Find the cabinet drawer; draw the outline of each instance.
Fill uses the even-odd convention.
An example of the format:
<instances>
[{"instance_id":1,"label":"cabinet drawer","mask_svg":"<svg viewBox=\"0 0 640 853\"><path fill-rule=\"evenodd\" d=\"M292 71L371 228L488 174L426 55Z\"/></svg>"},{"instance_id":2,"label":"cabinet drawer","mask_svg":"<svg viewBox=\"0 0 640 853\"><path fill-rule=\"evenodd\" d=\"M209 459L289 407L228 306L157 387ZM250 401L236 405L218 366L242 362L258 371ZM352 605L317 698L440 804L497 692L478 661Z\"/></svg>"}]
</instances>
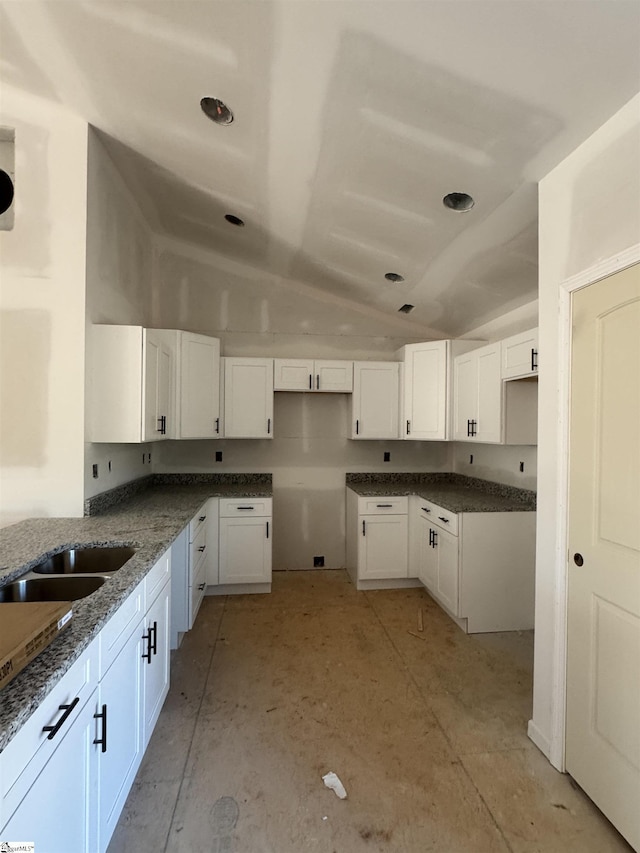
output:
<instances>
[{"instance_id":1,"label":"cabinet drawer","mask_svg":"<svg viewBox=\"0 0 640 853\"><path fill-rule=\"evenodd\" d=\"M427 500L419 499L420 515L428 518L430 523L443 529L447 530L454 535L458 536L458 514L445 509Z\"/></svg>"},{"instance_id":2,"label":"cabinet drawer","mask_svg":"<svg viewBox=\"0 0 640 853\"><path fill-rule=\"evenodd\" d=\"M196 514L189 524L189 542L193 542L196 537L205 524L207 516L207 503L205 503Z\"/></svg>"},{"instance_id":3,"label":"cabinet drawer","mask_svg":"<svg viewBox=\"0 0 640 853\"><path fill-rule=\"evenodd\" d=\"M0 828L5 824L61 741L63 737L78 716L98 684L98 664L99 652L98 639L95 639L59 681L0 755ZM51 737L52 732L43 731L44 726L57 726L66 712L62 705L73 706L57 732Z\"/></svg>"},{"instance_id":4,"label":"cabinet drawer","mask_svg":"<svg viewBox=\"0 0 640 853\"><path fill-rule=\"evenodd\" d=\"M396 496L394 497L360 497L358 500L358 511L359 515L386 514L408 514L408 496Z\"/></svg>"},{"instance_id":5,"label":"cabinet drawer","mask_svg":"<svg viewBox=\"0 0 640 853\"><path fill-rule=\"evenodd\" d=\"M220 517L259 516L271 516L272 512L272 498L242 498L240 499L220 499L219 513Z\"/></svg>"},{"instance_id":6,"label":"cabinet drawer","mask_svg":"<svg viewBox=\"0 0 640 853\"><path fill-rule=\"evenodd\" d=\"M200 564L204 562L207 546L207 527L203 523L200 527L195 539L189 544L189 563L190 577L189 582L191 583L196 571Z\"/></svg>"},{"instance_id":7,"label":"cabinet drawer","mask_svg":"<svg viewBox=\"0 0 640 853\"><path fill-rule=\"evenodd\" d=\"M147 574L144 581L145 587L145 599L144 606L145 612L147 611L164 585L170 578L170 549L163 554L151 570Z\"/></svg>"},{"instance_id":8,"label":"cabinet drawer","mask_svg":"<svg viewBox=\"0 0 640 853\"><path fill-rule=\"evenodd\" d=\"M106 624L100 633L99 638L100 664L100 679L105 674L124 646L132 632L141 621L144 615L143 603L144 599L144 582L141 582L138 586Z\"/></svg>"}]
</instances>

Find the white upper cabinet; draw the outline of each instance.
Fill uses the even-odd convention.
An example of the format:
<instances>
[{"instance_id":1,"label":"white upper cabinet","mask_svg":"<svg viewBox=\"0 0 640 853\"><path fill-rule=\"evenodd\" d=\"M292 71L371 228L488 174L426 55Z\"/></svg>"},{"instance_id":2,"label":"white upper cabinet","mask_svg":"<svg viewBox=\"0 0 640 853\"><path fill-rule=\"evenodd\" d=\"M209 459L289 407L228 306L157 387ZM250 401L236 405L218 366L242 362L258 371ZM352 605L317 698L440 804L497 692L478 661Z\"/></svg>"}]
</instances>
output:
<instances>
[{"instance_id":1,"label":"white upper cabinet","mask_svg":"<svg viewBox=\"0 0 640 853\"><path fill-rule=\"evenodd\" d=\"M159 440L168 438L173 428L170 407L175 391L172 385L174 352L169 334L162 330L145 329L139 326L93 325L91 332L91 339L90 440L94 442L117 442L136 443Z\"/></svg>"},{"instance_id":2,"label":"white upper cabinet","mask_svg":"<svg viewBox=\"0 0 640 853\"><path fill-rule=\"evenodd\" d=\"M216 338L180 331L178 335L176 382L176 439L190 439L217 438L220 434L220 342Z\"/></svg>"},{"instance_id":3,"label":"white upper cabinet","mask_svg":"<svg viewBox=\"0 0 640 853\"><path fill-rule=\"evenodd\" d=\"M502 379L507 380L531 376L537 376L538 368L538 328L515 335L502 341Z\"/></svg>"},{"instance_id":4,"label":"white upper cabinet","mask_svg":"<svg viewBox=\"0 0 640 853\"><path fill-rule=\"evenodd\" d=\"M474 441L488 443L500 443L502 439L502 390L501 367L501 344L499 342L469 352L456 358L454 364L454 440Z\"/></svg>"},{"instance_id":5,"label":"white upper cabinet","mask_svg":"<svg viewBox=\"0 0 640 853\"><path fill-rule=\"evenodd\" d=\"M458 341L443 340L406 345L397 354L404 363L404 374L402 382L402 396L400 433L403 438L413 440L446 440L450 438L451 430L451 414L452 358L459 353L463 353L477 345L475 341Z\"/></svg>"},{"instance_id":6,"label":"white upper cabinet","mask_svg":"<svg viewBox=\"0 0 640 853\"><path fill-rule=\"evenodd\" d=\"M399 362L355 362L354 367L351 415L352 430L351 439L399 439L399 388L400 366Z\"/></svg>"},{"instance_id":7,"label":"white upper cabinet","mask_svg":"<svg viewBox=\"0 0 640 853\"><path fill-rule=\"evenodd\" d=\"M221 359L224 372L224 435L228 438L273 438L273 359L227 357Z\"/></svg>"},{"instance_id":8,"label":"white upper cabinet","mask_svg":"<svg viewBox=\"0 0 640 853\"><path fill-rule=\"evenodd\" d=\"M310 391L350 393L353 389L353 361L298 359L274 359L274 391Z\"/></svg>"}]
</instances>

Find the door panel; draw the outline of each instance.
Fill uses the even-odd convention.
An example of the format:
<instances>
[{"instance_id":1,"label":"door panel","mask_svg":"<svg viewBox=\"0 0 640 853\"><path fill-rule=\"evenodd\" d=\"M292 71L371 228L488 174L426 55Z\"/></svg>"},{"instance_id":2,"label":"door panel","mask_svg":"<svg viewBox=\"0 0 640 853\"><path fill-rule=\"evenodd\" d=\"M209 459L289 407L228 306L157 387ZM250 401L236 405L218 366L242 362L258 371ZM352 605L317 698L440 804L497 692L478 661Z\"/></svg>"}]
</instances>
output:
<instances>
[{"instance_id":1,"label":"door panel","mask_svg":"<svg viewBox=\"0 0 640 853\"><path fill-rule=\"evenodd\" d=\"M573 299L570 456L566 766L568 770L632 845L640 846L640 619L640 267L635 266L575 293Z\"/></svg>"}]
</instances>

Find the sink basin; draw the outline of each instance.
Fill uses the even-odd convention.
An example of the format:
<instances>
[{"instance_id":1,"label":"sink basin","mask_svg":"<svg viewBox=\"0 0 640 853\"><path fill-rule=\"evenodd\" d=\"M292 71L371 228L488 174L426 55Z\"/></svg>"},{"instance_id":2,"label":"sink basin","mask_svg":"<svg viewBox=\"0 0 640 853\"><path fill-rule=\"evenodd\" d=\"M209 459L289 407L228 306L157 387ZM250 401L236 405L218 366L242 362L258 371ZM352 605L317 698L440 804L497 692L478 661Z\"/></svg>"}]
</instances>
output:
<instances>
[{"instance_id":1,"label":"sink basin","mask_svg":"<svg viewBox=\"0 0 640 853\"><path fill-rule=\"evenodd\" d=\"M74 601L86 597L101 587L110 578L98 575L78 577L69 576L46 578L28 578L16 581L0 588L0 602L67 601Z\"/></svg>"},{"instance_id":2,"label":"sink basin","mask_svg":"<svg viewBox=\"0 0 640 853\"><path fill-rule=\"evenodd\" d=\"M131 547L117 547L92 547L72 549L68 549L53 555L31 569L38 574L52 574L99 573L112 572L122 567L135 553L135 549Z\"/></svg>"}]
</instances>

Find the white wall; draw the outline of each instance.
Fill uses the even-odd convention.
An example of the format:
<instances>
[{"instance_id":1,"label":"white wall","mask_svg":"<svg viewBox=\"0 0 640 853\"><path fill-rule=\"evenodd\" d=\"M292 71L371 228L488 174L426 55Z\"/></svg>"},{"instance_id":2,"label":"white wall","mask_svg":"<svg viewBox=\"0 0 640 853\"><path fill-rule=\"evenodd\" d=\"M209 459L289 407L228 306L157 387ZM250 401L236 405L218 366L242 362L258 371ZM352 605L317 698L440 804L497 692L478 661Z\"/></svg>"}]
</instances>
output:
<instances>
[{"instance_id":1,"label":"white wall","mask_svg":"<svg viewBox=\"0 0 640 853\"><path fill-rule=\"evenodd\" d=\"M606 123L545 178L540 185L540 231L539 346L542 355L539 372L538 475L538 523L536 569L536 615L534 705L530 734L557 767L562 767L564 747L561 710L564 702L563 686L559 678L564 640L555 629L559 595L563 583L565 555L559 553L559 525L564 517L565 495L560 483L558 470L560 441L559 424L562 420L559 399L560 379L567 366L561 362L559 351L559 323L560 289L563 281L638 243L640 231L640 98L639 94Z\"/></svg>"},{"instance_id":2,"label":"white wall","mask_svg":"<svg viewBox=\"0 0 640 853\"><path fill-rule=\"evenodd\" d=\"M537 482L537 446L509 446L486 444L477 444L470 442L456 442L453 446L453 470L458 473L521 488L535 490ZM520 472L520 463L524 463L524 471ZM469 462L472 455L474 462Z\"/></svg>"},{"instance_id":3,"label":"white wall","mask_svg":"<svg viewBox=\"0 0 640 853\"><path fill-rule=\"evenodd\" d=\"M150 325L151 305L150 295L153 264L153 247L151 231L138 206L94 130L90 127L88 145L88 179L86 298L87 349L87 367L91 358L90 324L95 323L138 325ZM151 445L92 444L88 434L85 446L85 498L150 473L151 465L146 461ZM87 370L87 405L90 405L91 377ZM98 464L98 478L93 477L93 464Z\"/></svg>"},{"instance_id":4,"label":"white wall","mask_svg":"<svg viewBox=\"0 0 640 853\"><path fill-rule=\"evenodd\" d=\"M0 303L0 516L5 524L29 516L73 516L83 514L84 365L85 264L87 124L56 103L26 94L4 83L2 87L2 123L15 129L15 222L13 230L0 232L2 273Z\"/></svg>"}]
</instances>

